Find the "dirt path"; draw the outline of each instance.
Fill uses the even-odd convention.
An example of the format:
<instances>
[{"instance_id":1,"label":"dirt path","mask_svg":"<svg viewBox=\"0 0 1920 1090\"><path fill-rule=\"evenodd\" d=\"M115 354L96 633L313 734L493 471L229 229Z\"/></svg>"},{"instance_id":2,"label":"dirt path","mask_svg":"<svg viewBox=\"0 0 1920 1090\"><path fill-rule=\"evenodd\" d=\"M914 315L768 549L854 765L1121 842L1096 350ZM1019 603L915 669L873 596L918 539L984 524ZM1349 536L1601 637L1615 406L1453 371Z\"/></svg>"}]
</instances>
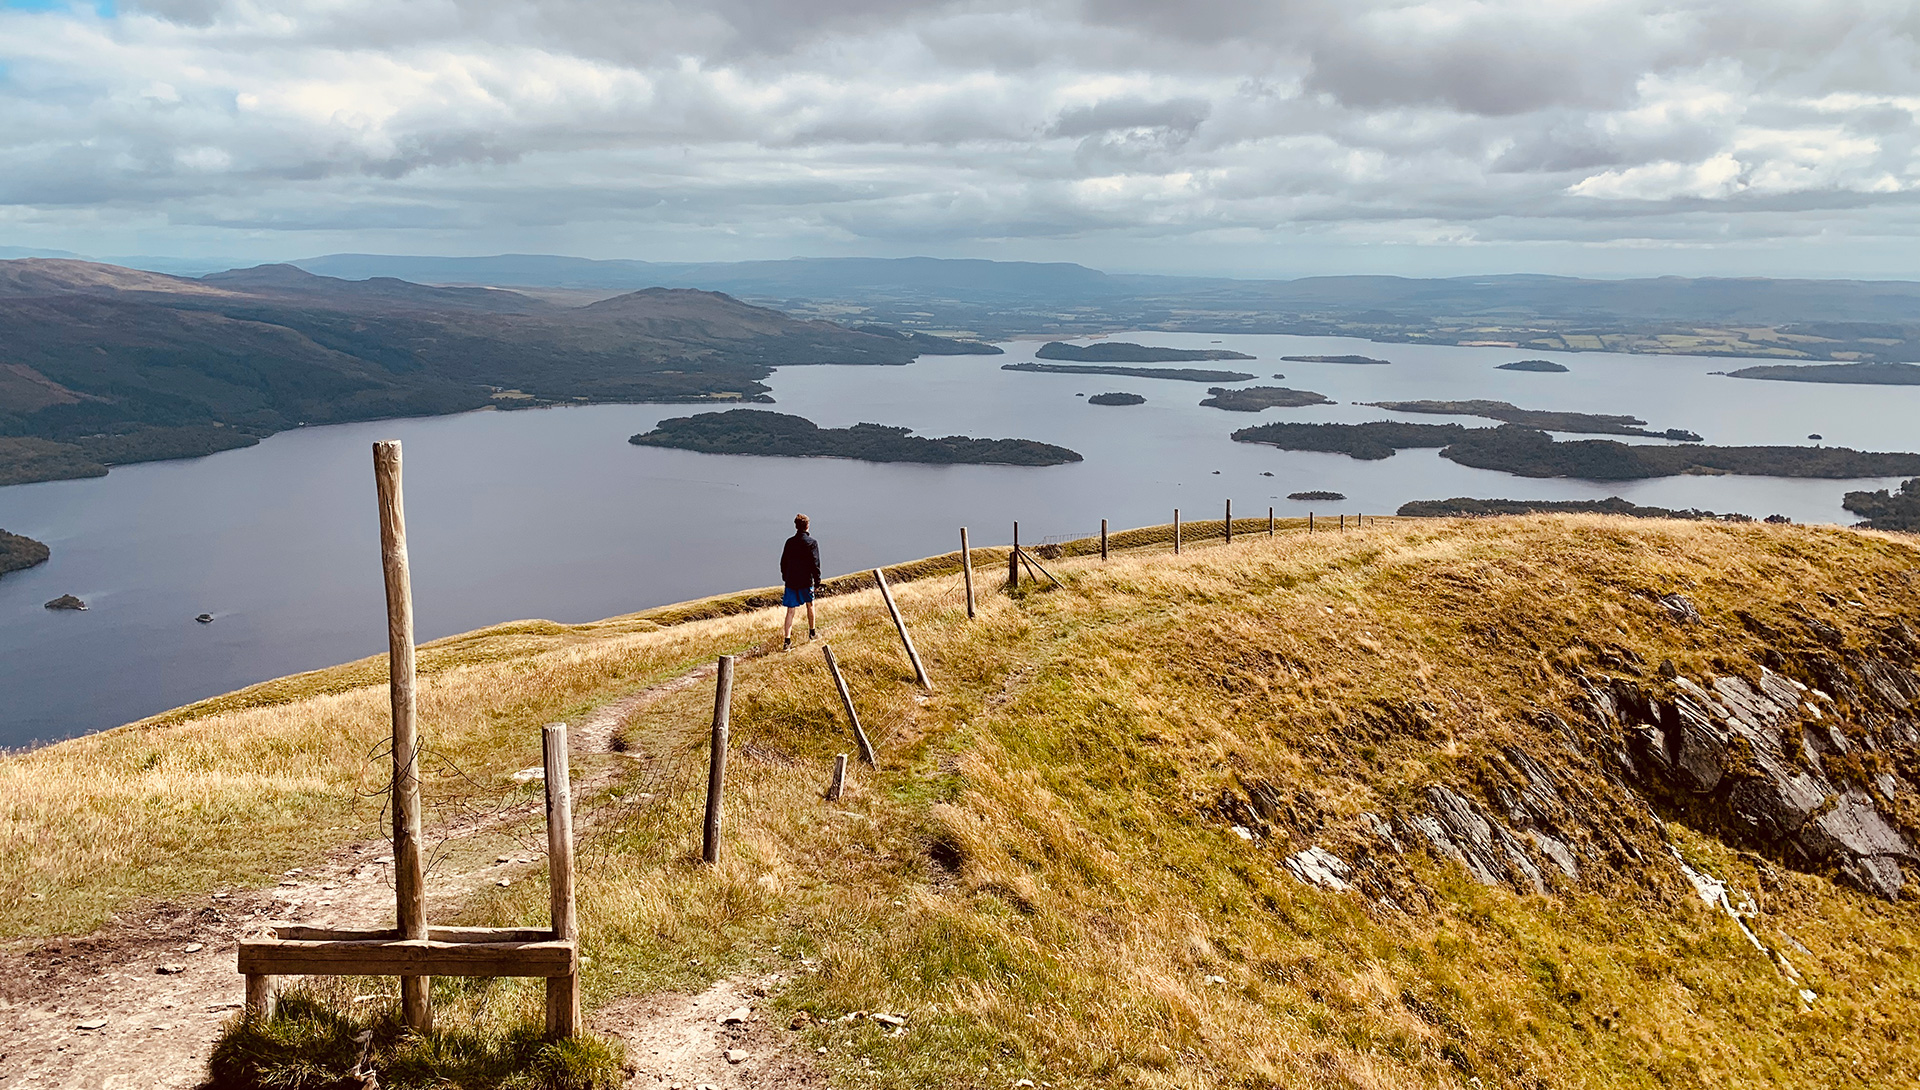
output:
<instances>
[{"instance_id":1,"label":"dirt path","mask_svg":"<svg viewBox=\"0 0 1920 1090\"><path fill-rule=\"evenodd\" d=\"M234 944L280 923L362 928L393 926L390 843L377 840L345 844L305 867L289 870L276 887L214 892L194 904L159 903L113 918L90 936L20 944L0 955L0 1090L181 1090L198 1085L220 1026L242 1005L244 980L234 971ZM639 1071L634 1086L788 1087L813 1085L806 1078L759 1081L774 1072L772 1044L724 1043L758 1040L763 1023L724 1029L707 1016L712 1007L766 988L766 981L724 980L699 997L668 996L626 1000L595 1015L594 1028L625 1037ZM444 918L484 884L515 879L545 864L536 854L521 850L466 859L443 853L426 877L429 916ZM615 735L644 707L713 676L709 665L599 707L569 732L575 754L612 754ZM533 815L530 804L473 815L429 832L428 842L470 840ZM577 780L576 797L589 799L623 773L654 771L660 756L636 751ZM657 1053L688 1076L664 1082L647 1077ZM721 1053L744 1046L759 1059L728 1065ZM576 828L586 831L597 815L586 809L576 815ZM672 745L644 747L670 753Z\"/></svg>"}]
</instances>

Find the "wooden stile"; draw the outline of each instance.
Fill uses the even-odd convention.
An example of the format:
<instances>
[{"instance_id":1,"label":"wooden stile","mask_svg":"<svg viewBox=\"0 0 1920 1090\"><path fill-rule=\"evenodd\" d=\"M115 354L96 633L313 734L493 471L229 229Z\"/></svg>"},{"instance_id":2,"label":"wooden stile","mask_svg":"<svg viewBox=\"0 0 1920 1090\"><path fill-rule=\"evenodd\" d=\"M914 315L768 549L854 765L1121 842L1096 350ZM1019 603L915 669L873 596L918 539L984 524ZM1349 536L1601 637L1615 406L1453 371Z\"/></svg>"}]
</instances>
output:
<instances>
[{"instance_id":1,"label":"wooden stile","mask_svg":"<svg viewBox=\"0 0 1920 1090\"><path fill-rule=\"evenodd\" d=\"M396 440L376 442L373 449L388 620L392 730L392 803L394 874L398 927L404 939L426 940L427 935L421 843L423 835L419 796L418 737L416 711L414 630L403 498L401 444ZM429 979L405 976L401 983L404 1024L422 1033L430 1028Z\"/></svg>"},{"instance_id":2,"label":"wooden stile","mask_svg":"<svg viewBox=\"0 0 1920 1090\"><path fill-rule=\"evenodd\" d=\"M963 526L960 530L961 552L967 617L971 620L975 618L975 599L970 549L967 528Z\"/></svg>"},{"instance_id":3,"label":"wooden stile","mask_svg":"<svg viewBox=\"0 0 1920 1090\"><path fill-rule=\"evenodd\" d=\"M861 758L871 767L876 764L875 753L859 721L856 708L832 650L830 644L822 644L822 650L831 675L850 721Z\"/></svg>"},{"instance_id":4,"label":"wooden stile","mask_svg":"<svg viewBox=\"0 0 1920 1090\"><path fill-rule=\"evenodd\" d=\"M898 632L915 673L917 682L925 691L932 692L932 685L911 638L903 617L892 596L882 569L876 567L873 572L884 601Z\"/></svg>"},{"instance_id":5,"label":"wooden stile","mask_svg":"<svg viewBox=\"0 0 1920 1090\"><path fill-rule=\"evenodd\" d=\"M717 863L719 859L730 714L730 698L733 675L734 657L729 655L719 657L716 681L716 692L712 723L708 791L704 816L702 858L707 863Z\"/></svg>"}]
</instances>

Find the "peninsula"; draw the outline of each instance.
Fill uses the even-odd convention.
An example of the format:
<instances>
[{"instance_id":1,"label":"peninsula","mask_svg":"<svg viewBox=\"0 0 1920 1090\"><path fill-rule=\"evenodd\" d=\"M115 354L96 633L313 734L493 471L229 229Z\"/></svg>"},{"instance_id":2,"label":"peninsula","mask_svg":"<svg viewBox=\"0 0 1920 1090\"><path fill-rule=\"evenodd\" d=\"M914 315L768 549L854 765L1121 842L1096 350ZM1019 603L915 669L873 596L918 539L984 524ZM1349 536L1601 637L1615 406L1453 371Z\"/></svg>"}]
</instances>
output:
<instances>
[{"instance_id":1,"label":"peninsula","mask_svg":"<svg viewBox=\"0 0 1920 1090\"><path fill-rule=\"evenodd\" d=\"M1332 400L1317 392L1296 390L1282 387L1251 387L1236 389L1213 387L1208 390L1210 396L1199 404L1231 411L1256 412L1275 407L1299 407L1322 404L1333 404Z\"/></svg>"},{"instance_id":2,"label":"peninsula","mask_svg":"<svg viewBox=\"0 0 1920 1090\"><path fill-rule=\"evenodd\" d=\"M652 432L631 436L630 443L710 453L795 457L835 457L877 462L909 462L943 464L992 464L1026 466L1048 466L1082 461L1081 454L1060 446L1025 439L985 439L956 436L927 438L910 435L912 429L863 423L840 429L823 429L801 416L745 408L662 420Z\"/></svg>"},{"instance_id":3,"label":"peninsula","mask_svg":"<svg viewBox=\"0 0 1920 1090\"><path fill-rule=\"evenodd\" d=\"M1272 444L1283 449L1345 453L1357 459L1372 460L1388 457L1398 449L1441 448L1440 456L1460 464L1534 478L1563 477L1592 480L1629 480L1693 474L1724 474L1823 479L1842 479L1920 474L1920 454L1860 452L1845 448L1776 446L1630 445L1611 440L1556 441L1544 432L1510 423L1497 428L1465 428L1459 425L1421 425L1385 421L1360 424L1274 423L1234 431L1235 441Z\"/></svg>"},{"instance_id":4,"label":"peninsula","mask_svg":"<svg viewBox=\"0 0 1920 1090\"><path fill-rule=\"evenodd\" d=\"M1846 493L1842 504L1845 509L1865 518L1864 526L1869 529L1914 532L1920 532L1920 478L1906 480L1897 491L1891 493L1885 489L1873 491L1854 491Z\"/></svg>"},{"instance_id":5,"label":"peninsula","mask_svg":"<svg viewBox=\"0 0 1920 1090\"><path fill-rule=\"evenodd\" d=\"M1646 430L1646 421L1632 416L1521 409L1509 403L1490 400L1437 401L1432 400L1366 402L1367 406L1407 413L1476 416L1548 431L1572 433L1626 435L1667 439L1684 442L1701 442L1704 437L1685 429Z\"/></svg>"},{"instance_id":6,"label":"peninsula","mask_svg":"<svg viewBox=\"0 0 1920 1090\"><path fill-rule=\"evenodd\" d=\"M1181 362L1223 360L1250 360L1258 357L1234 351L1218 349L1180 349L1148 346L1127 342L1102 341L1082 347L1054 340L1042 346L1035 354L1038 359L1086 362L1128 363L1137 362Z\"/></svg>"},{"instance_id":7,"label":"peninsula","mask_svg":"<svg viewBox=\"0 0 1920 1090\"><path fill-rule=\"evenodd\" d=\"M1099 365L1044 364L1027 362L1002 365L1001 370L1034 373L1093 374L1140 378L1151 378L1213 383L1247 381L1255 375L1232 371L1183 368L1153 368Z\"/></svg>"},{"instance_id":8,"label":"peninsula","mask_svg":"<svg viewBox=\"0 0 1920 1090\"><path fill-rule=\"evenodd\" d=\"M1567 373L1570 369L1563 365L1552 361L1540 359L1527 359L1499 365L1496 369L1508 371L1546 373Z\"/></svg>"},{"instance_id":9,"label":"peninsula","mask_svg":"<svg viewBox=\"0 0 1920 1090\"><path fill-rule=\"evenodd\" d=\"M1784 364L1755 365L1725 373L1728 377L1780 381L1845 384L1900 385L1920 385L1920 365L1902 362L1864 362L1856 363L1804 365Z\"/></svg>"},{"instance_id":10,"label":"peninsula","mask_svg":"<svg viewBox=\"0 0 1920 1090\"><path fill-rule=\"evenodd\" d=\"M24 570L45 562L50 558L50 549L43 543L25 536L0 530L0 578L10 572Z\"/></svg>"},{"instance_id":11,"label":"peninsula","mask_svg":"<svg viewBox=\"0 0 1920 1090\"><path fill-rule=\"evenodd\" d=\"M1143 404L1147 400L1141 395L1128 392L1110 392L1093 395L1087 399L1089 404L1104 406L1122 406Z\"/></svg>"},{"instance_id":12,"label":"peninsula","mask_svg":"<svg viewBox=\"0 0 1920 1090\"><path fill-rule=\"evenodd\" d=\"M1281 357L1282 362L1301 362L1358 365L1390 365L1391 361L1360 355L1298 355Z\"/></svg>"}]
</instances>

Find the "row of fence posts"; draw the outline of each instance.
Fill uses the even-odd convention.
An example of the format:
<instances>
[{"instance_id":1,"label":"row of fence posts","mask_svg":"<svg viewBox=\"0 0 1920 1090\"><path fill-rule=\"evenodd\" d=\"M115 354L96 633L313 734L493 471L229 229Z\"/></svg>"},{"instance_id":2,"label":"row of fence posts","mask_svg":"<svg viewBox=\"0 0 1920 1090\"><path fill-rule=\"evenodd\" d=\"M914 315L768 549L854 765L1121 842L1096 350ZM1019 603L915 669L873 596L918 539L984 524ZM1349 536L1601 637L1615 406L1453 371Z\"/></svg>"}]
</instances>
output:
<instances>
[{"instance_id":1,"label":"row of fence posts","mask_svg":"<svg viewBox=\"0 0 1920 1090\"><path fill-rule=\"evenodd\" d=\"M717 663L715 701L711 737L708 790L703 826L702 861L717 864L720 855L732 685L735 657L722 655ZM876 754L862 726L852 695L830 644L822 644L823 656L854 735L860 757L870 768L876 764ZM891 592L882 568L871 570L914 672L917 685L931 693L933 686ZM1025 552L1019 544L1019 522L1012 523L1012 542L1008 559L1008 589L1018 589L1022 565L1059 586L1065 585ZM972 621L977 614L969 529L960 526L960 551L967 618ZM848 755L838 754L825 798L837 801L844 793ZM1100 520L1099 547L1102 561L1110 556L1109 520ZM1180 508L1173 509L1173 551L1180 554L1183 542ZM1233 536L1232 501L1225 502L1224 543L1231 545ZM1277 536L1277 520L1275 507L1268 507L1267 536ZM1314 532L1314 513L1308 513L1308 533ZM1346 515L1340 515L1340 529L1346 530ZM1355 526L1363 525L1363 516L1355 515Z\"/></svg>"}]
</instances>

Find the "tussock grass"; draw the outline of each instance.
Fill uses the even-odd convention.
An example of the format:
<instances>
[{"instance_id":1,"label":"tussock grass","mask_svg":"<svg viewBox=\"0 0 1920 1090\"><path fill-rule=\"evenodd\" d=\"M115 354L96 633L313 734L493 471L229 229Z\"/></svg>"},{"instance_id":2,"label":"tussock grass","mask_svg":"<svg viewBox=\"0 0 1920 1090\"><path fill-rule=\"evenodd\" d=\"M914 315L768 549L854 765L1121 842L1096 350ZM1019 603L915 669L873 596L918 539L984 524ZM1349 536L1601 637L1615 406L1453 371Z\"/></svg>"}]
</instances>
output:
<instances>
[{"instance_id":1,"label":"tussock grass","mask_svg":"<svg viewBox=\"0 0 1920 1090\"><path fill-rule=\"evenodd\" d=\"M835 804L821 798L833 754L854 749L819 654L810 647L739 664L724 855L718 867L698 864L699 792L615 790L615 811L583 849L579 894L588 999L701 985L744 966L777 966L795 974L780 1002L815 1016L805 1035L843 1086L1000 1088L1023 1076L1061 1087L1574 1087L1899 1085L1911 1067L1904 1043L1920 1031L1920 909L1876 901L1724 846L1706 831L1667 826L1687 857L1757 898L1762 938L1793 955L1817 1001L1803 1005L1792 983L1660 864L1531 897L1475 884L1455 865L1413 854L1414 886L1369 894L1325 892L1292 879L1281 859L1315 842L1356 858L1361 812L1411 807L1431 782L1470 792L1501 745L1518 745L1605 789L1531 712L1577 718L1575 668L1627 657L1693 674L1749 668L1769 646L1739 617L1815 616L1862 643L1895 616L1920 625L1912 539L1839 530L1565 516L1386 522L1362 530L1208 545L1174 557L1162 548L1048 563L1067 585L1031 584L1007 596L992 565L976 563L980 618L966 621L957 576L934 571L895 590L937 687L921 697L876 592L854 589L826 604L826 627L882 758ZM504 769L533 761L537 725L774 630L770 609L657 628L511 637L565 642L523 657L445 668L432 681L449 744ZM164 731L243 731L233 754L266 754L336 793L325 721L383 733L383 689L204 716ZM701 766L712 690L696 685L650 705L628 728L631 750ZM1260 843L1235 836L1215 806L1223 791L1254 779L1285 786L1302 810L1301 824ZM546 889L531 880L477 898L464 923L526 925L544 920ZM1679 590L1695 602L1707 623L1676 626L1650 595ZM47 817L86 812L75 796L8 827L58 842ZM909 1015L904 1035L839 1016L878 1009ZM259 788L255 804L297 805L294 786ZM1650 825L1639 848L1649 860L1666 851ZM200 876L177 869L164 879L182 889Z\"/></svg>"}]
</instances>

